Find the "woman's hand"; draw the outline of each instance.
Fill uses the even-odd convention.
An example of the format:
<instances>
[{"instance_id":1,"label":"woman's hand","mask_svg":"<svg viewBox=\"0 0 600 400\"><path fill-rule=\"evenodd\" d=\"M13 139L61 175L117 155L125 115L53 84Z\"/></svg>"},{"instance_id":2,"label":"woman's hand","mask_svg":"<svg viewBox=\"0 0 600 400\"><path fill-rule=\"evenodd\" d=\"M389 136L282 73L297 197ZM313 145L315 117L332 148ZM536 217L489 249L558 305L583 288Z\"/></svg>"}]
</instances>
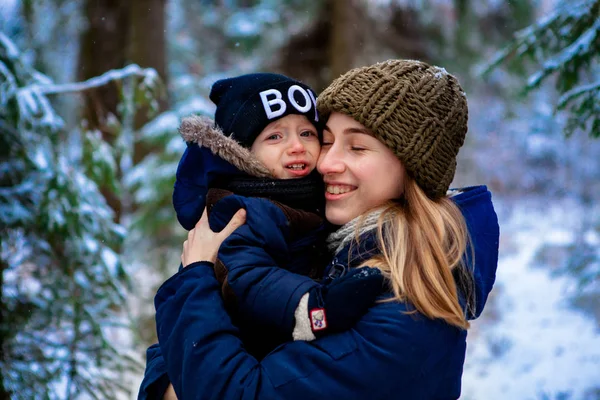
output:
<instances>
[{"instance_id":1,"label":"woman's hand","mask_svg":"<svg viewBox=\"0 0 600 400\"><path fill-rule=\"evenodd\" d=\"M213 263L216 261L218 251L223 241L240 226L244 224L246 219L246 211L243 209L239 209L222 231L218 232L213 232L210 228L208 221L207 213L205 208L201 218L193 229L189 231L188 238L183 245L183 252L181 258L183 268L195 262L202 261L209 261Z\"/></svg>"}]
</instances>

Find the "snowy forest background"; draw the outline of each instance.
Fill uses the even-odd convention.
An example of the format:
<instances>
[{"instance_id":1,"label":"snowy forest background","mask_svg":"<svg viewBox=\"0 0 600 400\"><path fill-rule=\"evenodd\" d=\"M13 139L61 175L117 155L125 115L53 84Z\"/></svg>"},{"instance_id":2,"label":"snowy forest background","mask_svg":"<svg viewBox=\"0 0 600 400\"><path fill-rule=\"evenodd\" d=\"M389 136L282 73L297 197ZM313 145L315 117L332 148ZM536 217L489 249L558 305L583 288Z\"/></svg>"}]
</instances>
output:
<instances>
[{"instance_id":1,"label":"snowy forest background","mask_svg":"<svg viewBox=\"0 0 600 400\"><path fill-rule=\"evenodd\" d=\"M493 193L501 225L501 253L497 282L483 317L473 324L463 379L463 399L600 400L600 0L279 0L0 0L0 399L134 399L142 375L146 346L156 341L152 300L157 287L177 270L185 232L177 223L170 203L175 169L185 145L177 133L179 119L193 113L213 115L208 91L215 79L258 70L282 72L307 82L319 91L347 69L391 58L415 58L442 66L460 78L470 103L469 133L453 186L487 184Z\"/></svg>"}]
</instances>

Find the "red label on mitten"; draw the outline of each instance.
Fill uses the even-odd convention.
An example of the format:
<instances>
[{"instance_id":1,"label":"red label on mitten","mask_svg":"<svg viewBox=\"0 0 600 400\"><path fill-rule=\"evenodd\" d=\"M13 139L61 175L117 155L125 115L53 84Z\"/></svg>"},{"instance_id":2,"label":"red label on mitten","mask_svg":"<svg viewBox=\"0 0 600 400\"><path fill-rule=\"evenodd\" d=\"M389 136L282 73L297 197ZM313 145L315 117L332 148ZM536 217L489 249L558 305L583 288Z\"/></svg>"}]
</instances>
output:
<instances>
[{"instance_id":1,"label":"red label on mitten","mask_svg":"<svg viewBox=\"0 0 600 400\"><path fill-rule=\"evenodd\" d=\"M325 310L324 308L315 308L310 311L311 327L312 331L319 331L327 328L327 322Z\"/></svg>"}]
</instances>

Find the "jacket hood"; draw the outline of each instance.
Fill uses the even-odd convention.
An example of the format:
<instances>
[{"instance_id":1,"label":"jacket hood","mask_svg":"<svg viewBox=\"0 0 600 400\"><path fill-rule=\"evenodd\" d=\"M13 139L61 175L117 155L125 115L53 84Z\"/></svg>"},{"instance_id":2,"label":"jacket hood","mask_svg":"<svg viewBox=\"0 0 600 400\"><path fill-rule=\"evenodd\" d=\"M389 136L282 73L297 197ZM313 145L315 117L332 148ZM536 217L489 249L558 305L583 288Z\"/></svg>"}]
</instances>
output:
<instances>
[{"instance_id":1,"label":"jacket hood","mask_svg":"<svg viewBox=\"0 0 600 400\"><path fill-rule=\"evenodd\" d=\"M473 186L459 189L460 193L452 197L464 216L471 240L472 251L467 252L467 264L473 273L474 277L475 307L473 311L468 313L468 319L474 319L480 316L483 310L489 294L495 282L498 259L499 237L500 233L497 215L493 206L491 193L486 186Z\"/></svg>"},{"instance_id":2,"label":"jacket hood","mask_svg":"<svg viewBox=\"0 0 600 400\"><path fill-rule=\"evenodd\" d=\"M183 119L179 129L180 134L187 143L194 143L201 147L208 149L213 155L230 164L242 172L255 177L261 178L272 177L272 175L266 167L246 148L230 137L226 136L218 126L216 126L213 120L207 117L199 116L192 116Z\"/></svg>"},{"instance_id":3,"label":"jacket hood","mask_svg":"<svg viewBox=\"0 0 600 400\"><path fill-rule=\"evenodd\" d=\"M233 139L225 136L209 117L192 116L184 119L180 125L179 132L188 145L178 165L172 198L178 221L186 230L191 230L199 220L206 205L206 197L208 190L220 180L226 180L236 177L249 176L259 178L266 178L271 176L268 170L248 149L243 147Z\"/></svg>"}]
</instances>

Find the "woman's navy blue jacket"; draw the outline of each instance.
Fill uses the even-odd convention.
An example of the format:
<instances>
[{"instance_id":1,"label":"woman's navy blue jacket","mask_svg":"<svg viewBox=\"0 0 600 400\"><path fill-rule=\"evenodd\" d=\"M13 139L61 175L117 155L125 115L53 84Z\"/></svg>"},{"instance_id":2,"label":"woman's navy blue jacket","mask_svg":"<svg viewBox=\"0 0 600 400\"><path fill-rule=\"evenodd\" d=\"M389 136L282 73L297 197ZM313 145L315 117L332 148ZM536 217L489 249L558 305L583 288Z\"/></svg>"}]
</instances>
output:
<instances>
[{"instance_id":1,"label":"woman's navy blue jacket","mask_svg":"<svg viewBox=\"0 0 600 400\"><path fill-rule=\"evenodd\" d=\"M282 344L260 361L249 355L224 307L220 294L220 287L209 263L194 263L162 284L155 298L157 328L160 348L153 354L149 349L145 382L149 385L168 374L179 399L320 399L324 397L346 399L455 399L459 397L466 346L466 331L455 328L440 320L432 320L417 314L406 314L412 306L397 302L378 303L349 331L320 338L311 342L298 341ZM490 194L485 187L472 187L453 198L465 217L475 251L475 277L477 306L472 319L480 314L495 280L498 252L499 229ZM266 273L260 281L246 282L241 279L231 283L236 292L243 293L246 302L254 298L277 300L249 304L252 312L259 312L268 318L283 318L297 307L298 292L310 286L310 278L279 270ZM249 243L234 232L223 245L219 256L232 274L237 263L264 265L268 257L255 244L261 242L272 247L277 245L285 235L285 217L278 208L272 207L273 218L265 219L253 228L251 218L242 228L261 233L256 243ZM375 247L373 234L362 237L361 254L353 254L351 267L361 262ZM252 216L252 207L268 202L258 199L249 199L247 215ZM348 258L348 249L343 249L335 258L343 265ZM240 205L230 201L231 210L223 210L232 215ZM253 296L267 287L270 296ZM211 227L222 226L228 221L211 221ZM139 398L150 398L143 385Z\"/></svg>"}]
</instances>

